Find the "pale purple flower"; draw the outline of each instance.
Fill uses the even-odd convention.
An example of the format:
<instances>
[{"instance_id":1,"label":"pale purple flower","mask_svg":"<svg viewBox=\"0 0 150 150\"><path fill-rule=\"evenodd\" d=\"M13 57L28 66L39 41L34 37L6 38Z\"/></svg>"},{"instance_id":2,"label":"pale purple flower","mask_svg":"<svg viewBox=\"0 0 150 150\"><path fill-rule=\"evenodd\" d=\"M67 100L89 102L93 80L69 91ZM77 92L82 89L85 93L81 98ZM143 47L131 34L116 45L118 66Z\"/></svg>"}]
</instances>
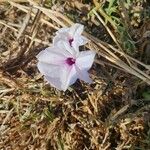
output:
<instances>
[{"instance_id":1,"label":"pale purple flower","mask_svg":"<svg viewBox=\"0 0 150 150\"><path fill-rule=\"evenodd\" d=\"M54 45L52 46L54 47L49 47L42 51L37 55L38 61L38 67L39 71L43 74L45 78L51 85L60 90L66 91L69 86L75 83L75 82L78 78L86 82L91 83L92 81L89 76L88 70L90 69L93 63L95 55L95 52L93 51L85 51L79 52L79 49L70 48L70 45L66 42L59 42L58 40L58 43ZM75 39L73 40L77 40L77 39L76 35L71 37ZM77 32L80 33L82 32Z\"/></svg>"},{"instance_id":2,"label":"pale purple flower","mask_svg":"<svg viewBox=\"0 0 150 150\"><path fill-rule=\"evenodd\" d=\"M79 46L84 45L88 42L88 39L85 37L81 35L83 31L84 27L83 25L77 23L75 24L69 28L65 27L67 28L62 28L57 31L53 41L54 45L55 45L59 42L64 42L71 48L75 48L73 49L77 50Z\"/></svg>"}]
</instances>

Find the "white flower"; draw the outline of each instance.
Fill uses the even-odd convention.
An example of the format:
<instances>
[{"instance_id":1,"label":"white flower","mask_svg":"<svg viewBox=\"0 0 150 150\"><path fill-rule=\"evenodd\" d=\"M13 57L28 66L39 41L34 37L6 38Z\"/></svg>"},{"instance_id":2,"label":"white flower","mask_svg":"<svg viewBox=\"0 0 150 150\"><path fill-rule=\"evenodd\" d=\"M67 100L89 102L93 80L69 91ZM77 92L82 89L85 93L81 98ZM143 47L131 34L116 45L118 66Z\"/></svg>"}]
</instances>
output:
<instances>
[{"instance_id":1,"label":"white flower","mask_svg":"<svg viewBox=\"0 0 150 150\"><path fill-rule=\"evenodd\" d=\"M70 49L71 48L73 47L76 51L77 50L79 46L84 45L88 42L88 39L85 37L81 35L83 31L84 27L83 25L77 23L75 24L69 28L65 27L67 28L63 28L59 29L56 33L56 35L53 41L54 45L55 45L59 42L64 42L69 45Z\"/></svg>"},{"instance_id":2,"label":"white flower","mask_svg":"<svg viewBox=\"0 0 150 150\"><path fill-rule=\"evenodd\" d=\"M91 67L93 63L95 55L95 52L93 51L85 51L79 52L79 50L77 49L71 48L69 47L71 46L64 42L59 42L56 44L52 46L54 47L49 47L42 51L37 55L38 61L38 67L39 71L43 74L45 78L51 85L60 90L66 91L68 87L74 83L78 78L86 82L90 83L92 82L89 76L88 71ZM77 35L73 36L74 39L77 40L77 37L75 36L79 35L80 32L81 34L81 28ZM79 41L77 43L81 41L79 39Z\"/></svg>"}]
</instances>

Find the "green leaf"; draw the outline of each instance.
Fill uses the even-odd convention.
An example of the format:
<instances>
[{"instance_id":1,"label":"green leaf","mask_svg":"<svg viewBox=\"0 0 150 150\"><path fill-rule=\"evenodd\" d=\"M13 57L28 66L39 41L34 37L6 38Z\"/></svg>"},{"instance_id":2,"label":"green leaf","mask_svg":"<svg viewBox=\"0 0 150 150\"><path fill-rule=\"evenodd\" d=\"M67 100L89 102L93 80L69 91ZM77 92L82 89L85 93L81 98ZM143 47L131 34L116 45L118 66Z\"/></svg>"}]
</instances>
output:
<instances>
[{"instance_id":1,"label":"green leaf","mask_svg":"<svg viewBox=\"0 0 150 150\"><path fill-rule=\"evenodd\" d=\"M146 91L148 92L145 92L141 95L145 98L143 99L150 101L150 91Z\"/></svg>"},{"instance_id":2,"label":"green leaf","mask_svg":"<svg viewBox=\"0 0 150 150\"><path fill-rule=\"evenodd\" d=\"M116 2L118 0L111 0L109 1L108 10L110 10Z\"/></svg>"}]
</instances>

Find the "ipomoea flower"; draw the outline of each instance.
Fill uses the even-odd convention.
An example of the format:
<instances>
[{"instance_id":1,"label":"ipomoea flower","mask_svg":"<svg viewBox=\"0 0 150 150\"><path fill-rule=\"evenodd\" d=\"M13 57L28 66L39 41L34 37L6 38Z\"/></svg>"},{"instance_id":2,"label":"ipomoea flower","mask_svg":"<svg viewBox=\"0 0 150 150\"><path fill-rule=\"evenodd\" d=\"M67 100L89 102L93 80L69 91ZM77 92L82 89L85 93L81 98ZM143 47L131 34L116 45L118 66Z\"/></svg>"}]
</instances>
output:
<instances>
[{"instance_id":1,"label":"ipomoea flower","mask_svg":"<svg viewBox=\"0 0 150 150\"><path fill-rule=\"evenodd\" d=\"M79 52L79 49L70 48L70 47L71 46L64 42L59 42L56 44L52 46L54 47L49 47L39 53L37 56L39 62L38 63L38 67L39 71L43 74L45 78L51 85L60 90L66 91L68 87L74 83L78 78L86 82L90 83L92 82L89 76L88 71L91 67L93 63L95 55L95 52L93 51L85 51Z\"/></svg>"},{"instance_id":2,"label":"ipomoea flower","mask_svg":"<svg viewBox=\"0 0 150 150\"><path fill-rule=\"evenodd\" d=\"M65 27L67 28L62 28L57 31L53 41L54 45L61 41L62 42L64 42L69 45L70 49L71 48L73 47L76 51L77 50L79 46L84 45L88 42L88 39L85 37L81 35L83 31L84 27L83 25L77 23L75 24L69 28Z\"/></svg>"}]
</instances>

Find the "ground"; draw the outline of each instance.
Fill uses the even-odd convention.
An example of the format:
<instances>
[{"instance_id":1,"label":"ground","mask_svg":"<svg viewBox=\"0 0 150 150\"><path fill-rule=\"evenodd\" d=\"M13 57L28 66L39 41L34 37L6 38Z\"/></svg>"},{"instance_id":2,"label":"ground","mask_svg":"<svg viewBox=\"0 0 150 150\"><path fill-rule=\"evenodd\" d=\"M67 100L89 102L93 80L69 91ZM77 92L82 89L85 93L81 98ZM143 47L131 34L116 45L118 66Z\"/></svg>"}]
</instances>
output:
<instances>
[{"instance_id":1,"label":"ground","mask_svg":"<svg viewBox=\"0 0 150 150\"><path fill-rule=\"evenodd\" d=\"M0 97L0 149L3 150L99 150L150 150L150 50L149 36L150 28L149 24L150 20L149 11L150 13L149 1L143 0L129 0L125 1L115 0L92 0L71 0L69 1L61 0L0 0ZM51 46L53 38L58 29L66 26L70 26L74 23L80 23L84 25L85 29L84 35L91 41L80 49L82 50L92 49L97 52L94 63L89 72L94 83L89 84L79 80L65 92L60 91L47 84L37 68L37 62L36 55L46 47Z\"/></svg>"}]
</instances>

